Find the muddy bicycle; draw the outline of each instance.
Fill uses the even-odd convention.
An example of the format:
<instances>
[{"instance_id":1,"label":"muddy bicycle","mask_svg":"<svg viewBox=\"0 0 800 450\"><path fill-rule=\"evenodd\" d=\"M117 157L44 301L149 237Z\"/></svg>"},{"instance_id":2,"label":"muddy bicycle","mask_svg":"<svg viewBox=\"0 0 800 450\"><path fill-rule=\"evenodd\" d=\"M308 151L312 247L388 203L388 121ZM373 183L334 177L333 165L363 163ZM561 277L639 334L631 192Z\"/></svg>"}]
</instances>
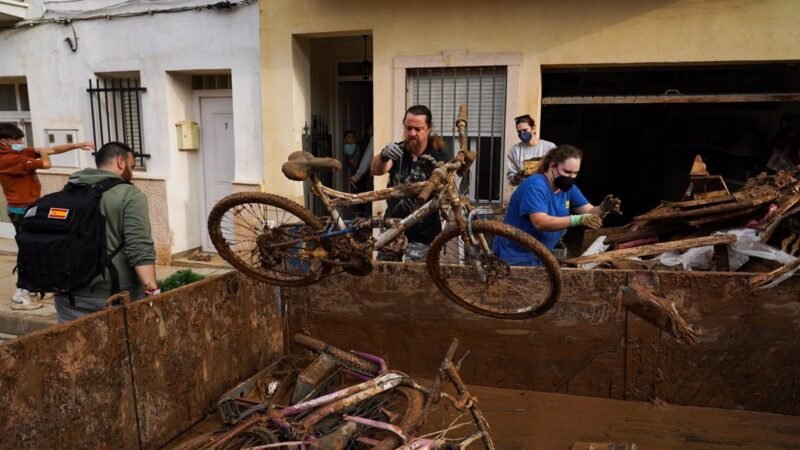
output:
<instances>
[{"instance_id":1,"label":"muddy bicycle","mask_svg":"<svg viewBox=\"0 0 800 450\"><path fill-rule=\"evenodd\" d=\"M295 358L285 357L244 382L224 395L219 405L222 418L230 427L197 435L177 445L173 450L308 449L389 450L443 450L472 449L495 450L487 424L477 404L477 399L469 393L458 372L461 362L470 352L465 353L456 364L453 360L459 340L453 339L431 387L427 388L404 373L389 369L380 357L364 353L347 352L305 335L295 335L293 342L319 356L301 370L297 370ZM429 415L436 410L443 399L459 414L446 429L436 431L426 436L418 435ZM343 375L357 383L344 382Z\"/></svg>"},{"instance_id":2,"label":"muddy bicycle","mask_svg":"<svg viewBox=\"0 0 800 450\"><path fill-rule=\"evenodd\" d=\"M456 124L460 149L453 161L432 163L429 180L358 194L341 192L322 185L320 173L341 170L341 163L331 158L317 158L306 152L293 152L282 168L284 175L295 181L310 181L310 189L321 201L330 215L321 219L293 200L267 193L237 193L221 199L209 214L208 227L211 240L221 257L247 275L270 284L293 287L313 284L324 278L341 273L364 276L373 269L372 255L374 251L403 249L407 243L403 232L432 214L438 214L448 225L431 243L426 262L429 274L437 287L451 300L473 312L501 319L528 319L544 313L555 304L560 294L561 278L558 262L547 248L527 233L500 222L476 219L478 212L458 190L456 178L466 176L477 155L467 147L466 107L461 106ZM388 199L401 199L414 203L414 211L402 219L371 217L345 222L340 213L340 208ZM493 254L492 243L496 237L504 237L522 253L529 251L541 264L538 268L515 267ZM383 230L376 236L372 236L375 228Z\"/></svg>"}]
</instances>

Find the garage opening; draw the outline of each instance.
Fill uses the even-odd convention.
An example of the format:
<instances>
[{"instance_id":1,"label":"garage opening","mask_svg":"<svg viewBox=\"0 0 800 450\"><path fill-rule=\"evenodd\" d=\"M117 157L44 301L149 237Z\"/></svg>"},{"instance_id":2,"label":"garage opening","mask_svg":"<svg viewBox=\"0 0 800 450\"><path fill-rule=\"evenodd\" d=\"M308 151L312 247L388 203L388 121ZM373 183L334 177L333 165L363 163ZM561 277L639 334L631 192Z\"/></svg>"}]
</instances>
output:
<instances>
[{"instance_id":1,"label":"garage opening","mask_svg":"<svg viewBox=\"0 0 800 450\"><path fill-rule=\"evenodd\" d=\"M800 141L800 66L793 63L763 63L765 64L625 67L554 68L543 69L542 138L561 144L573 144L584 150L585 154L578 183L591 201L598 203L607 192L623 198L624 217L610 217L605 226L620 225L658 205L660 200L679 200L687 187L687 178L694 156L700 153L712 174L722 175L731 190L737 189L749 177L768 169L768 163L775 147L784 149L796 163Z\"/></svg>"}]
</instances>

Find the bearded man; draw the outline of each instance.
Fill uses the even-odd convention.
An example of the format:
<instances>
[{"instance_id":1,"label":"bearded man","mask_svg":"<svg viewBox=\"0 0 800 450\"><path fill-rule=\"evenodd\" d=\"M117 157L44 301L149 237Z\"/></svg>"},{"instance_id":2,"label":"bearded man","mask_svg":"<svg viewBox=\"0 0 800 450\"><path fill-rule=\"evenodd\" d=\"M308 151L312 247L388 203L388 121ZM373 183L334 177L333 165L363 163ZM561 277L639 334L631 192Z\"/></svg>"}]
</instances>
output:
<instances>
[{"instance_id":1,"label":"bearded man","mask_svg":"<svg viewBox=\"0 0 800 450\"><path fill-rule=\"evenodd\" d=\"M390 177L388 186L391 187L406 183L426 181L430 175L434 161L445 161L449 159L447 154L443 151L444 143L440 137L432 135L432 114L429 108L423 105L415 105L407 109L403 122L404 129L403 141L389 143L373 158L371 166L372 174L377 176L389 173ZM441 222L438 214L431 214L405 232L409 243L418 243L427 246L441 231ZM390 199L385 217L391 218L395 217L400 218L406 217L410 212L407 199Z\"/></svg>"}]
</instances>

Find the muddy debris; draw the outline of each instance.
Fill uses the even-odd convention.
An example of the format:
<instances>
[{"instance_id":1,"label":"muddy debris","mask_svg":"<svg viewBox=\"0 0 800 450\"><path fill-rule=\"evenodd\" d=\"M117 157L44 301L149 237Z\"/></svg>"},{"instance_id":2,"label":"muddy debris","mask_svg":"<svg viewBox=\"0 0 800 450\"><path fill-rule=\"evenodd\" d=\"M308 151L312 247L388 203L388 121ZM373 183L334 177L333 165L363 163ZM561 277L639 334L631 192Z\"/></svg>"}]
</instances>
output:
<instances>
[{"instance_id":1,"label":"muddy debris","mask_svg":"<svg viewBox=\"0 0 800 450\"><path fill-rule=\"evenodd\" d=\"M357 449L411 450L465 448L474 444L488 450L495 448L486 421L478 407L478 399L471 395L457 370L469 351L454 362L459 340L453 340L431 385L389 368L384 360L378 356L360 352L347 352L305 335L295 335L293 343L304 350L298 354L285 356L225 393L218 403L219 414L224 424L222 428L189 438L171 448L176 450L293 448L314 450ZM431 434L421 432L428 416L438 409L452 411L451 426ZM439 408L440 404L447 404L447 408Z\"/></svg>"},{"instance_id":2,"label":"muddy debris","mask_svg":"<svg viewBox=\"0 0 800 450\"><path fill-rule=\"evenodd\" d=\"M797 258L800 254L800 182L796 173L783 171L770 175L763 173L748 179L742 188L735 193L730 190L721 176L709 174L705 164L698 154L691 170L687 189L681 201L662 201L660 205L646 213L635 217L632 223L622 227L602 229L587 235L591 243L581 256L565 260L567 264L586 269L598 267L650 270L693 270L727 272L743 270L771 273L758 275L751 281L751 287L763 289L775 286L796 272L800 266Z\"/></svg>"}]
</instances>

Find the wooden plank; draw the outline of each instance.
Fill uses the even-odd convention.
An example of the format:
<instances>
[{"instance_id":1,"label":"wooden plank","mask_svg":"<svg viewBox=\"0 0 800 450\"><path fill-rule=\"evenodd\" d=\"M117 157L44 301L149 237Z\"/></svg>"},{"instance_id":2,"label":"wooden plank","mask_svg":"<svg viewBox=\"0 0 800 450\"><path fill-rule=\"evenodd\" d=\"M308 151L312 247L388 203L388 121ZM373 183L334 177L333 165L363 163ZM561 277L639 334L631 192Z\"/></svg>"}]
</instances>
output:
<instances>
[{"instance_id":1,"label":"wooden plank","mask_svg":"<svg viewBox=\"0 0 800 450\"><path fill-rule=\"evenodd\" d=\"M689 210L671 210L667 209L659 211L654 210L634 218L635 222L671 219L681 219L691 217L704 216L750 208L775 200L778 195L777 191L772 195L765 195L754 198L741 199L736 202Z\"/></svg>"},{"instance_id":2,"label":"wooden plank","mask_svg":"<svg viewBox=\"0 0 800 450\"><path fill-rule=\"evenodd\" d=\"M800 266L800 257L792 261L777 269L765 274L759 274L751 278L749 283L752 288L757 288L765 286L769 284L776 279Z\"/></svg>"},{"instance_id":3,"label":"wooden plank","mask_svg":"<svg viewBox=\"0 0 800 450\"><path fill-rule=\"evenodd\" d=\"M672 225L658 225L658 226L642 228L612 235L609 236L605 239L604 244L612 245L633 240L669 234L686 229L685 225L680 225L676 226Z\"/></svg>"},{"instance_id":4,"label":"wooden plank","mask_svg":"<svg viewBox=\"0 0 800 450\"><path fill-rule=\"evenodd\" d=\"M725 272L730 271L730 264L729 251L727 245L718 245L714 247L714 266L716 271Z\"/></svg>"},{"instance_id":5,"label":"wooden plank","mask_svg":"<svg viewBox=\"0 0 800 450\"><path fill-rule=\"evenodd\" d=\"M720 235L674 241L648 245L638 247L612 251L595 255L567 259L566 262L570 264L576 264L599 263L613 260L639 256L650 256L671 251L680 251L703 246L729 244L736 241L736 237L732 235Z\"/></svg>"},{"instance_id":6,"label":"wooden plank","mask_svg":"<svg viewBox=\"0 0 800 450\"><path fill-rule=\"evenodd\" d=\"M795 102L800 101L800 93L772 93L770 94L728 94L706 95L653 95L631 96L595 96L589 97L583 96L545 97L541 100L543 105L609 104L669 104L692 103L736 103L759 102Z\"/></svg>"},{"instance_id":7,"label":"wooden plank","mask_svg":"<svg viewBox=\"0 0 800 450\"><path fill-rule=\"evenodd\" d=\"M788 198L781 206L775 215L770 219L769 223L760 228L764 231L760 241L766 243L772 235L780 222L786 217L794 214L798 212L798 208L793 208L800 200L800 194Z\"/></svg>"},{"instance_id":8,"label":"wooden plank","mask_svg":"<svg viewBox=\"0 0 800 450\"><path fill-rule=\"evenodd\" d=\"M710 216L692 220L686 222L686 224L693 227L697 227L711 223L717 222L730 219L747 215L755 212L762 206L755 206L757 207L748 208L743 210L737 211L732 212L727 214L715 215Z\"/></svg>"},{"instance_id":9,"label":"wooden plank","mask_svg":"<svg viewBox=\"0 0 800 450\"><path fill-rule=\"evenodd\" d=\"M667 201L663 201L662 203L670 207L685 209L693 208L701 206L707 206L715 204L723 203L732 202L736 200L733 196L727 196L723 197L717 197L698 200L690 200L677 202Z\"/></svg>"}]
</instances>

